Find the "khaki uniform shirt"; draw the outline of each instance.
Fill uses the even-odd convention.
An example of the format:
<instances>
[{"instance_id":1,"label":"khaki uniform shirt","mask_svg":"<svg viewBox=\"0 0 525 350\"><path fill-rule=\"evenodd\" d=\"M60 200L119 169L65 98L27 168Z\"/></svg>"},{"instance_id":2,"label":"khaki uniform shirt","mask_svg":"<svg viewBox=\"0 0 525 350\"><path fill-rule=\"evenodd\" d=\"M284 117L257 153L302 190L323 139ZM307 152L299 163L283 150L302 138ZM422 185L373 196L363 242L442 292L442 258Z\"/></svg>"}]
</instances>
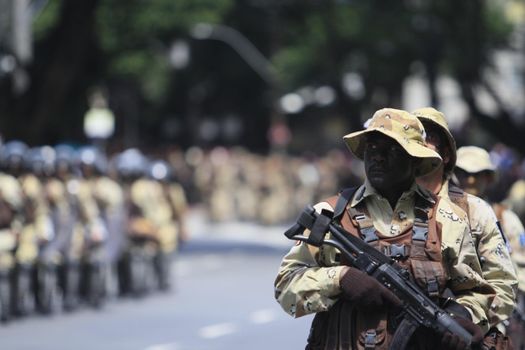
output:
<instances>
[{"instance_id":1,"label":"khaki uniform shirt","mask_svg":"<svg viewBox=\"0 0 525 350\"><path fill-rule=\"evenodd\" d=\"M0 199L8 204L13 210L17 211L21 210L23 194L19 183L17 179L10 175L0 172ZM0 230L0 268L8 268L12 266L14 262L13 256L9 251L15 248L16 244L16 238L12 229L21 229L17 225L21 220L15 216L14 222L11 225L11 229L7 228Z\"/></svg>"},{"instance_id":2,"label":"khaki uniform shirt","mask_svg":"<svg viewBox=\"0 0 525 350\"><path fill-rule=\"evenodd\" d=\"M341 293L339 281L340 273L343 268L335 261L336 249L329 246L317 248L304 243L297 243L283 259L275 283L275 294L276 298L285 311L295 317L328 310L338 299ZM494 297L493 290L481 276L481 268L472 242L468 234L469 230L465 217L458 216L456 212L463 213L447 200L440 200L435 212L437 223L441 224L443 235L441 244L444 266L448 273L450 279L448 284L457 297L458 301L470 311L474 321L487 331L487 313ZM401 196L395 208L393 210L387 200L377 193L370 183L366 182L357 191L350 203L353 208L363 200L376 227L382 234L396 236L406 227L412 226L414 219L414 205L416 196L430 198L429 193L414 183L412 187ZM329 208L328 203L324 202L316 204L316 209Z\"/></svg>"},{"instance_id":3,"label":"khaki uniform shirt","mask_svg":"<svg viewBox=\"0 0 525 350\"><path fill-rule=\"evenodd\" d=\"M525 292L525 229L518 216L510 209L506 209L502 213L501 223L503 231L508 241L510 248L510 256L514 264L519 284L519 289L522 293Z\"/></svg>"},{"instance_id":4,"label":"khaki uniform shirt","mask_svg":"<svg viewBox=\"0 0 525 350\"><path fill-rule=\"evenodd\" d=\"M482 199L473 195L467 194L467 198L469 211L468 216L471 235L481 262L482 276L496 291L496 296L490 308L489 316L491 325L494 325L508 318L511 314L514 307L515 293L517 286L516 274L502 235L497 225L497 219L495 214L490 205ZM445 182L442 187L439 196L443 198L449 198L448 194L449 192L448 182Z\"/></svg>"}]
</instances>

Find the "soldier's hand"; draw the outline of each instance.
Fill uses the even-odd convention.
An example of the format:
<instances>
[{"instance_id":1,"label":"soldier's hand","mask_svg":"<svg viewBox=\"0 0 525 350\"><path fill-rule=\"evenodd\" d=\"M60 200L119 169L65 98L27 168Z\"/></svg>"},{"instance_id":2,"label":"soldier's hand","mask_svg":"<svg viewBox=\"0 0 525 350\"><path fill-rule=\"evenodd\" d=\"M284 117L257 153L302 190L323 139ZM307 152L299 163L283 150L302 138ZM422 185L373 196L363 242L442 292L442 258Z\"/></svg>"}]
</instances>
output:
<instances>
[{"instance_id":1,"label":"soldier's hand","mask_svg":"<svg viewBox=\"0 0 525 350\"><path fill-rule=\"evenodd\" d=\"M454 319L466 330L472 335L471 345L470 349L481 349L481 345L483 340L483 333L481 328L475 324L471 320L458 316L454 316ZM458 336L447 332L442 338L442 345L443 349L448 350L462 350L467 349L466 344L463 343Z\"/></svg>"},{"instance_id":2,"label":"soldier's hand","mask_svg":"<svg viewBox=\"0 0 525 350\"><path fill-rule=\"evenodd\" d=\"M341 271L340 278L340 285L343 292L343 297L347 300L355 303L361 307L382 307L386 306L401 307L402 303L401 300L375 279L363 272L353 267L346 267Z\"/></svg>"}]
</instances>

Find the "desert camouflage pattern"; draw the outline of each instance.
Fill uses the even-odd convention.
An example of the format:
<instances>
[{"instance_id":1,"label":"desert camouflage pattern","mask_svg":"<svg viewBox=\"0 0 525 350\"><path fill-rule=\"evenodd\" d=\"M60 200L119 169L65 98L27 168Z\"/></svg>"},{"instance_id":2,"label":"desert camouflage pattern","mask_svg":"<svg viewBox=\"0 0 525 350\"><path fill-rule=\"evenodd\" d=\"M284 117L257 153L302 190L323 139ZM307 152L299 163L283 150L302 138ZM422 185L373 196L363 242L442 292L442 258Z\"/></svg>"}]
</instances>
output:
<instances>
[{"instance_id":1,"label":"desert camouflage pattern","mask_svg":"<svg viewBox=\"0 0 525 350\"><path fill-rule=\"evenodd\" d=\"M375 112L373 116L365 125L366 129L348 134L343 137L351 152L360 159L363 159L364 153L364 146L366 142L366 135L372 132L379 132L393 139L412 157L419 158L420 162L416 170L417 176L421 176L431 172L437 168L441 163L442 159L436 152L426 147L425 136L425 132L423 126L417 117L404 110L385 108Z\"/></svg>"},{"instance_id":2,"label":"desert camouflage pattern","mask_svg":"<svg viewBox=\"0 0 525 350\"><path fill-rule=\"evenodd\" d=\"M16 261L23 264L33 263L37 258L39 251L39 245L44 242L50 242L54 237L54 231L50 215L49 207L46 200L43 186L39 178L32 174L24 174L18 178L22 190L24 205L24 215L20 222L20 232L18 240L18 245L15 253Z\"/></svg>"},{"instance_id":3,"label":"desert camouflage pattern","mask_svg":"<svg viewBox=\"0 0 525 350\"><path fill-rule=\"evenodd\" d=\"M467 194L468 210L468 216L470 231L469 233L474 243L474 247L478 253L482 272L482 277L496 290L496 296L490 308L489 315L490 324L493 326L509 318L512 313L516 296L517 280L515 271L503 236L497 224L497 218L491 206L484 200L471 194ZM443 198L449 198L449 184L447 180L443 185L441 190L439 196ZM443 235L448 234L444 230Z\"/></svg>"},{"instance_id":4,"label":"desert camouflage pattern","mask_svg":"<svg viewBox=\"0 0 525 350\"><path fill-rule=\"evenodd\" d=\"M504 205L500 204L495 204L493 206L498 215L499 220L506 238L507 239L511 257L515 265L517 275L519 284L518 287L521 292L525 292L525 229L517 214Z\"/></svg>"},{"instance_id":5,"label":"desert camouflage pattern","mask_svg":"<svg viewBox=\"0 0 525 350\"><path fill-rule=\"evenodd\" d=\"M304 243L298 243L284 256L275 281L275 297L283 309L294 317L298 317L327 310L336 303L340 295L339 276L342 268L336 260L336 249L328 246L317 248ZM448 285L456 295L458 301L470 311L474 322L481 326L483 330L488 331L488 313L495 296L494 290L482 276L481 266L470 233L465 213L445 199L439 201L436 211L436 219L442 230L442 245L443 264L449 276ZM354 208L360 201L364 201L374 224L375 229L386 235L397 236L406 227L412 226L414 219L414 205L416 196L430 197L430 193L415 184L401 196L395 208L391 208L387 200L374 190L366 181L356 192L350 204ZM318 211L324 208L333 210L325 201L315 206Z\"/></svg>"},{"instance_id":6,"label":"desert camouflage pattern","mask_svg":"<svg viewBox=\"0 0 525 350\"><path fill-rule=\"evenodd\" d=\"M131 201L140 208L144 219L148 221L150 225L150 230L152 235L158 241L161 251L166 252L174 251L177 247L177 228L172 219L172 211L165 195L163 187L158 181L142 178L133 183L131 189Z\"/></svg>"}]
</instances>

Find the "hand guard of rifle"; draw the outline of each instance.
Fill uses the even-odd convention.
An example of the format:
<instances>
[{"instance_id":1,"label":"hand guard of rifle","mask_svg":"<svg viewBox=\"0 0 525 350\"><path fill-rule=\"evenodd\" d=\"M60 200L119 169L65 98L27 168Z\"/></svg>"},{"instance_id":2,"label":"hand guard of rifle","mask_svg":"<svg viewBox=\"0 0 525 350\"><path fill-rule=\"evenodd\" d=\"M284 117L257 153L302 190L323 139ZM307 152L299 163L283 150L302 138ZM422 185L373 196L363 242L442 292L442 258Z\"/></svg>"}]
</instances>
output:
<instances>
[{"instance_id":1,"label":"hand guard of rifle","mask_svg":"<svg viewBox=\"0 0 525 350\"><path fill-rule=\"evenodd\" d=\"M355 267L375 278L399 298L403 303L405 321L414 326L413 330L421 326L433 329L437 333L442 335L448 332L459 336L470 349L472 335L447 313L432 301L410 278L409 273L400 266L391 258L385 255L362 240L350 234L332 220L333 212L325 210L318 214L312 206L308 206L301 212L296 223L284 233L287 238L304 242L318 247L324 244L335 247ZM307 237L304 233L305 229L311 230ZM331 238L325 237L329 231Z\"/></svg>"}]
</instances>

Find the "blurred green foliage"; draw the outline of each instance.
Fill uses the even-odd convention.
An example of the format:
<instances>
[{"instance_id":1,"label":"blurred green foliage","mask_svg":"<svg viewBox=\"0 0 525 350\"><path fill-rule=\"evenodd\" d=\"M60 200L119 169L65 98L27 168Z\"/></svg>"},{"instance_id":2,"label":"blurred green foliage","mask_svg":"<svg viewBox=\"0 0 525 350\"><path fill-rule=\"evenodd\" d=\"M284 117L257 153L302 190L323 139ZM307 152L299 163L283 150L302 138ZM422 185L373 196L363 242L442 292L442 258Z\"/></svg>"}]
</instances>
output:
<instances>
[{"instance_id":1,"label":"blurred green foliage","mask_svg":"<svg viewBox=\"0 0 525 350\"><path fill-rule=\"evenodd\" d=\"M336 94L335 103L325 108L307 107L299 120L289 120L291 127L322 144L320 135L308 134L311 124L333 120L348 130L357 128L370 111L385 106L400 107L403 80L418 67L422 67L428 79L434 104L439 103L435 88L437 74L447 73L461 82L464 92L482 81L482 71L491 64L491 54L495 48L507 47L513 28L496 2L477 0L462 2L451 0L420 0L398 1L372 0L154 0L87 0L80 2L72 0L51 0L34 20L35 62L27 68L31 84L22 94L13 92L10 83L1 83L4 106L0 111L0 123L7 137L21 137L32 143L56 142L65 138L83 139L81 125L90 91L99 87L105 91L117 118L116 143L129 145L141 142L145 144L177 143L186 146L197 143L240 143L261 151L268 147L266 132L275 113L276 96L305 87L331 86ZM197 23L221 24L239 31L272 62L278 73L278 85L270 86L262 80L231 45L221 40L195 40L189 33ZM240 118L244 133L237 139L202 140L199 131L200 121L214 119L218 124L232 116ZM168 60L170 47L177 39L188 43L190 59L188 66L176 70ZM349 72L362 78L363 95L350 96L342 86L342 77ZM16 124L22 119L41 128L32 133ZM164 125L177 125L169 134Z\"/></svg>"}]
</instances>

